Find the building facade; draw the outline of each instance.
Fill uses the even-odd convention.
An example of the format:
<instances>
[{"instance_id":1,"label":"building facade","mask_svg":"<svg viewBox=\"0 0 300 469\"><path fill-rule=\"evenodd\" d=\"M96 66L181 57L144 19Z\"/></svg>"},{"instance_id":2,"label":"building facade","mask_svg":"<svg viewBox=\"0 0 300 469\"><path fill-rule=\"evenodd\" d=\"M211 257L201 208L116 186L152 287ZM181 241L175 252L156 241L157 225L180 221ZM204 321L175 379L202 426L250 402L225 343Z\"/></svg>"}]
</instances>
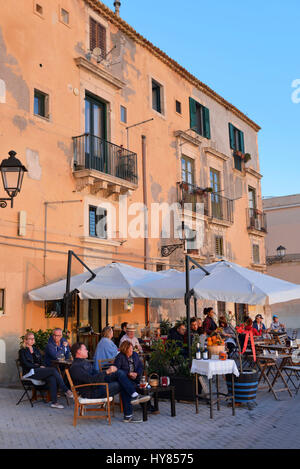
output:
<instances>
[{"instance_id":1,"label":"building facade","mask_svg":"<svg viewBox=\"0 0 300 469\"><path fill-rule=\"evenodd\" d=\"M264 210L266 214L268 226L268 233L266 237L267 273L275 277L294 283L300 283L300 248L299 244L300 232L300 194L286 196L265 198L263 201ZM293 301L272 305L272 314L277 313L280 317L281 321L290 329L300 328L300 300Z\"/></svg>"},{"instance_id":2,"label":"building facade","mask_svg":"<svg viewBox=\"0 0 300 469\"><path fill-rule=\"evenodd\" d=\"M14 361L20 337L27 328L40 329L62 326L61 303L29 302L28 291L66 277L68 250L74 250L91 269L116 260L147 269L184 268L184 256L187 252L202 264L225 258L249 268L265 271L265 240L266 228L261 195L261 179L257 139L259 126L138 33L118 15L96 0L12 0L0 6L0 107L1 125L0 148L3 159L12 148L28 170L21 193L15 200L13 209L0 209L0 281L1 303L0 332L1 348L0 381L9 382L15 380ZM94 300L79 302L75 300L68 328L74 333L77 327L90 323L96 332L107 323L118 325L125 320L142 325L148 322L157 322L161 316L174 319L185 314L183 302L148 301L136 300L132 311L127 311L123 301ZM174 205L182 232L180 237L165 232L166 207ZM236 309L236 314L242 318L247 309L252 315L262 307L219 303L214 305L219 311ZM196 245L192 242L198 218L202 232ZM71 274L82 273L82 266L74 260ZM148 211L148 237L144 237L145 223L145 206ZM160 211L158 227L151 217L154 210ZM189 204L184 219L180 211L184 204ZM203 208L200 214L196 211L197 203Z\"/></svg>"}]
</instances>

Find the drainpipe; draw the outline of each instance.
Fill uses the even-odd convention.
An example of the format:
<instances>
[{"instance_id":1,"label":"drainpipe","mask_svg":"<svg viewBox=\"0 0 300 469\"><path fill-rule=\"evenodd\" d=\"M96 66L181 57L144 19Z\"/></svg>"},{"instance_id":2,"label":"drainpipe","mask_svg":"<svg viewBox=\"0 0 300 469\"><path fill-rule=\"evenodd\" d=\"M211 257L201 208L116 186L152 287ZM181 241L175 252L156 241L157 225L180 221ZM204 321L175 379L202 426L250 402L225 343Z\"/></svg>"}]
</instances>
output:
<instances>
[{"instance_id":1,"label":"drainpipe","mask_svg":"<svg viewBox=\"0 0 300 469\"><path fill-rule=\"evenodd\" d=\"M149 257L148 231L148 211L147 188L147 176L146 172L147 164L146 139L146 136L142 135L142 165L143 187L143 203L145 208L144 217L144 269L147 270L147 261ZM149 323L149 302L148 297L145 301L145 320L147 326Z\"/></svg>"}]
</instances>

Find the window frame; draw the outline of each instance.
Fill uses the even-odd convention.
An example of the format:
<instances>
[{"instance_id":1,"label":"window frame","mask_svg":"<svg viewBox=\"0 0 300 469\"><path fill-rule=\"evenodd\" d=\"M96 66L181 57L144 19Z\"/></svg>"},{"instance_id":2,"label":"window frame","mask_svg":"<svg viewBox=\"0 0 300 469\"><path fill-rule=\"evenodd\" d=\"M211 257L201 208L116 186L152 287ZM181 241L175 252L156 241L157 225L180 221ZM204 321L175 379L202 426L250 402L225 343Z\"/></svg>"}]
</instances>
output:
<instances>
[{"instance_id":1,"label":"window frame","mask_svg":"<svg viewBox=\"0 0 300 469\"><path fill-rule=\"evenodd\" d=\"M175 109L176 113L180 115L181 117L182 115L182 103L180 101L176 100L175 101ZM178 107L177 105L179 105L179 108L180 110L177 109Z\"/></svg>"},{"instance_id":2,"label":"window frame","mask_svg":"<svg viewBox=\"0 0 300 469\"><path fill-rule=\"evenodd\" d=\"M107 50L107 44L108 40L107 33L107 27L106 27L101 23L94 18L95 17L90 16L89 19L89 50L92 52L96 47L100 48L101 52L101 57L106 60ZM93 31L93 23L95 27L95 31ZM95 38L93 38L93 33L95 34ZM102 38L101 34L103 34ZM95 44L92 43L95 42Z\"/></svg>"},{"instance_id":3,"label":"window frame","mask_svg":"<svg viewBox=\"0 0 300 469\"><path fill-rule=\"evenodd\" d=\"M252 255L253 263L256 264L260 264L260 245L256 243L252 243ZM257 248L257 252L255 254L255 248ZM257 258L256 256L257 254Z\"/></svg>"},{"instance_id":4,"label":"window frame","mask_svg":"<svg viewBox=\"0 0 300 469\"><path fill-rule=\"evenodd\" d=\"M5 307L6 293L4 288L0 288L0 315L4 315L5 313Z\"/></svg>"},{"instance_id":5,"label":"window frame","mask_svg":"<svg viewBox=\"0 0 300 469\"><path fill-rule=\"evenodd\" d=\"M184 182L191 185L194 185L195 181L195 160L185 155L182 155L181 158L180 162L181 166L181 182ZM191 165L191 171L188 170L186 165L190 163ZM191 182L188 180L188 176L191 175ZM185 169L183 169L183 160L185 163ZM183 172L185 175L185 177L183 177Z\"/></svg>"},{"instance_id":6,"label":"window frame","mask_svg":"<svg viewBox=\"0 0 300 469\"><path fill-rule=\"evenodd\" d=\"M224 257L224 236L220 235L215 235L215 256L218 257Z\"/></svg>"},{"instance_id":7,"label":"window frame","mask_svg":"<svg viewBox=\"0 0 300 469\"><path fill-rule=\"evenodd\" d=\"M65 8L61 6L59 8L60 16L59 14L60 18L60 22L69 27L70 27L70 12ZM67 13L68 17L68 22L64 21L64 17L63 12Z\"/></svg>"},{"instance_id":8,"label":"window frame","mask_svg":"<svg viewBox=\"0 0 300 469\"><path fill-rule=\"evenodd\" d=\"M34 97L33 108L33 112L35 116L41 117L45 119L49 119L49 94L46 93L36 88L34 88ZM43 114L37 113L35 112L36 104L36 98L38 99L43 98Z\"/></svg>"},{"instance_id":9,"label":"window frame","mask_svg":"<svg viewBox=\"0 0 300 469\"><path fill-rule=\"evenodd\" d=\"M128 120L128 116L127 109L125 106L121 105L120 106L120 122L124 124L127 124ZM125 120L122 119L122 110L126 111L125 112Z\"/></svg>"}]
</instances>

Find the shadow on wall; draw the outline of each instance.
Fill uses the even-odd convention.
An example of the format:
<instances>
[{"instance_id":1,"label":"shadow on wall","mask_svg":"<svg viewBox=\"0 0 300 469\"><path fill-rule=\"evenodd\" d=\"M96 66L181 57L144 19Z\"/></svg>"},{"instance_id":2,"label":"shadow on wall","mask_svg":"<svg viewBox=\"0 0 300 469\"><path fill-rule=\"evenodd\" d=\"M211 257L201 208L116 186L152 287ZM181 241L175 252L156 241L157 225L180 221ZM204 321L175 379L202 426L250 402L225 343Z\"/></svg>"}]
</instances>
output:
<instances>
[{"instance_id":1,"label":"shadow on wall","mask_svg":"<svg viewBox=\"0 0 300 469\"><path fill-rule=\"evenodd\" d=\"M15 385L18 381L16 365L15 361L18 357L18 351L20 347L19 342L19 337L13 334L4 336L0 340L0 385Z\"/></svg>"}]
</instances>

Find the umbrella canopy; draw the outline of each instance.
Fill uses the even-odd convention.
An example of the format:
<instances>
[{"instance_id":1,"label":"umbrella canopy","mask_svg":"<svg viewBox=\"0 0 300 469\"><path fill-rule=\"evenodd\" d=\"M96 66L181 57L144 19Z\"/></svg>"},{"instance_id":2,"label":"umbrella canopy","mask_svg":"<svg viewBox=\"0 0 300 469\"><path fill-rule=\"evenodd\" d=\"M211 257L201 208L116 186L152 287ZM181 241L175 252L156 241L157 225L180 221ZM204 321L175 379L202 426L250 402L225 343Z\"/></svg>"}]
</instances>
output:
<instances>
[{"instance_id":1,"label":"umbrella canopy","mask_svg":"<svg viewBox=\"0 0 300 469\"><path fill-rule=\"evenodd\" d=\"M194 294L196 298L239 303L254 304L264 304L267 302L270 304L288 301L300 298L300 285L291 283L256 271L245 268L228 261L222 261L205 266L205 267L211 274L203 277L202 273L198 272L200 278L196 283L194 276L190 287L194 289ZM197 275L197 268L192 275Z\"/></svg>"},{"instance_id":2,"label":"umbrella canopy","mask_svg":"<svg viewBox=\"0 0 300 469\"><path fill-rule=\"evenodd\" d=\"M133 297L145 297L157 299L182 299L184 296L186 291L185 278L185 272L180 272L173 269L160 272L161 276L153 278L145 278L141 280L133 287L132 292Z\"/></svg>"},{"instance_id":3,"label":"umbrella canopy","mask_svg":"<svg viewBox=\"0 0 300 469\"><path fill-rule=\"evenodd\" d=\"M30 300L35 301L46 301L63 299L64 295L66 291L66 279L64 279L37 289L33 290L28 293ZM81 274L76 275L71 277L70 287L70 291L77 289L79 290L80 286L86 282L87 280L91 278L91 273L87 271ZM96 274L105 267L100 267L93 270Z\"/></svg>"},{"instance_id":4,"label":"umbrella canopy","mask_svg":"<svg viewBox=\"0 0 300 469\"><path fill-rule=\"evenodd\" d=\"M119 263L113 263L106 266L98 272L96 276L90 283L84 283L79 289L79 295L81 299L120 299L133 298L137 297L134 293L134 285L145 279L153 280L158 277L163 279L163 274L142 269L130 266L130 265ZM148 296L139 296L141 298L147 298Z\"/></svg>"}]
</instances>

